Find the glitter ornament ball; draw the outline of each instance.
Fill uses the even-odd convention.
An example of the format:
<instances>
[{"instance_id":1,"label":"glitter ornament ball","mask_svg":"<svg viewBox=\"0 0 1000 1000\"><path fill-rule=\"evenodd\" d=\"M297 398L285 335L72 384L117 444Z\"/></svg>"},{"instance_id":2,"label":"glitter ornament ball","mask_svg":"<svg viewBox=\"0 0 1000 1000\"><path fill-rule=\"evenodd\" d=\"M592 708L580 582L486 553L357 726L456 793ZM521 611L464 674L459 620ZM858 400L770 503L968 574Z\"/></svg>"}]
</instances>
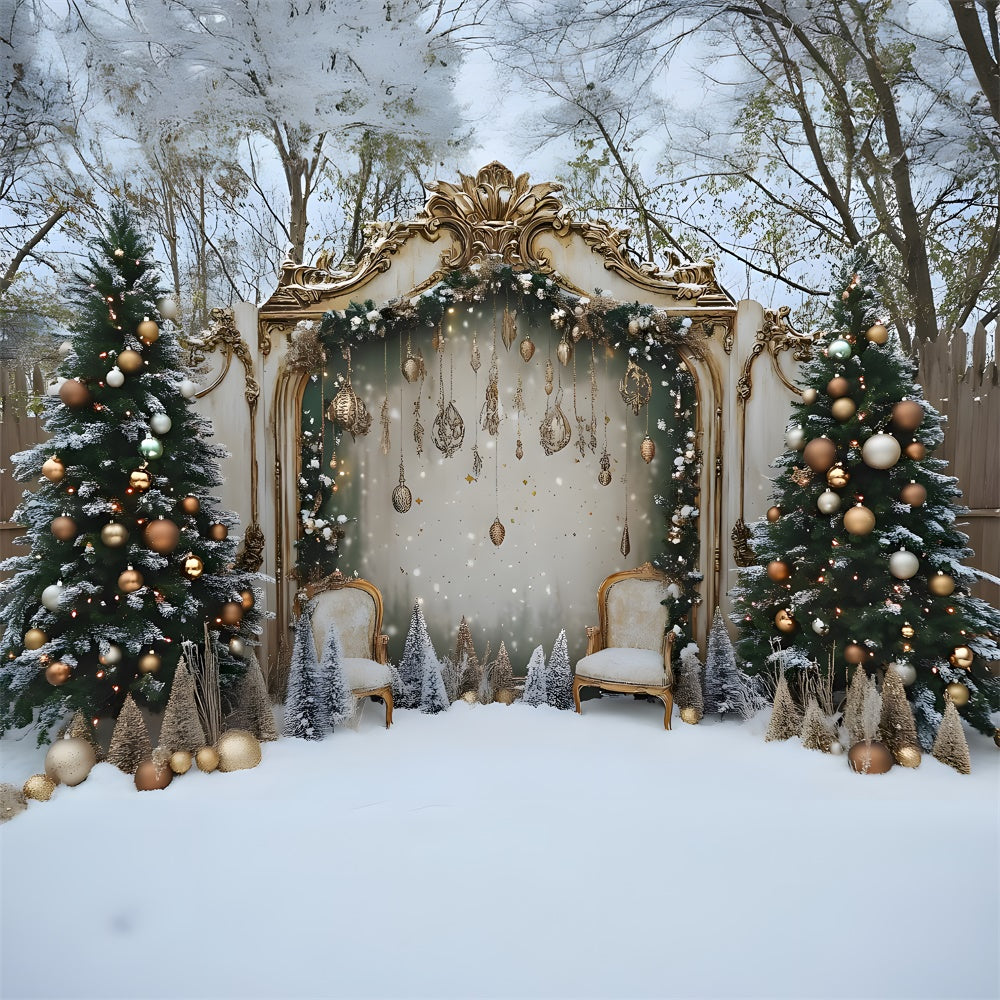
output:
<instances>
[{"instance_id":1,"label":"glitter ornament ball","mask_svg":"<svg viewBox=\"0 0 1000 1000\"><path fill-rule=\"evenodd\" d=\"M897 439L890 434L878 433L869 437L862 447L862 458L869 467L881 470L892 468L898 462L901 455L901 448Z\"/></svg>"},{"instance_id":2,"label":"glitter ornament ball","mask_svg":"<svg viewBox=\"0 0 1000 1000\"><path fill-rule=\"evenodd\" d=\"M150 419L150 429L154 434L161 435L168 433L172 426L172 420L166 413L154 413Z\"/></svg>"},{"instance_id":3,"label":"glitter ornament ball","mask_svg":"<svg viewBox=\"0 0 1000 1000\"><path fill-rule=\"evenodd\" d=\"M920 765L922 757L920 748L912 744L904 744L896 749L894 755L896 763L904 767L915 768Z\"/></svg>"},{"instance_id":4,"label":"glitter ornament ball","mask_svg":"<svg viewBox=\"0 0 1000 1000\"><path fill-rule=\"evenodd\" d=\"M174 774L181 775L187 773L193 765L193 758L191 753L184 750L180 750L172 753L169 759L169 767Z\"/></svg>"},{"instance_id":5,"label":"glitter ornament ball","mask_svg":"<svg viewBox=\"0 0 1000 1000\"><path fill-rule=\"evenodd\" d=\"M213 747L205 746L198 750L195 756L195 762L199 770L208 773L215 771L219 765L219 755Z\"/></svg>"},{"instance_id":6,"label":"glitter ornament ball","mask_svg":"<svg viewBox=\"0 0 1000 1000\"><path fill-rule=\"evenodd\" d=\"M26 780L22 788L22 792L25 798L38 801L48 801L51 797L57 784L46 774L34 774Z\"/></svg>"},{"instance_id":7,"label":"glitter ornament ball","mask_svg":"<svg viewBox=\"0 0 1000 1000\"><path fill-rule=\"evenodd\" d=\"M261 761L262 757L260 743L249 731L234 729L221 734L215 746L218 757L218 769L223 772L228 772L256 767Z\"/></svg>"}]
</instances>

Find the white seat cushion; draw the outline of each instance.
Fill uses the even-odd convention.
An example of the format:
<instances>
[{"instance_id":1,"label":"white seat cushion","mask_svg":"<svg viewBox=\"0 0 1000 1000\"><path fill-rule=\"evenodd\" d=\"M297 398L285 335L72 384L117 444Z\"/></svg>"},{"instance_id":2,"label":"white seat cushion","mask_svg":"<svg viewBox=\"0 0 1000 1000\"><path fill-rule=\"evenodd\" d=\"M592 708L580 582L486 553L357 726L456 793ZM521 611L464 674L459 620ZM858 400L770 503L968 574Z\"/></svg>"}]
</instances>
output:
<instances>
[{"instance_id":1,"label":"white seat cushion","mask_svg":"<svg viewBox=\"0 0 1000 1000\"><path fill-rule=\"evenodd\" d=\"M373 660L363 658L345 657L343 664L345 676L352 691L376 689L389 685L391 681L391 674L389 666L380 664Z\"/></svg>"},{"instance_id":2,"label":"white seat cushion","mask_svg":"<svg viewBox=\"0 0 1000 1000\"><path fill-rule=\"evenodd\" d=\"M600 680L647 685L662 686L671 682L666 674L662 654L649 649L627 648L618 647L604 649L583 658L576 665L576 674Z\"/></svg>"}]
</instances>

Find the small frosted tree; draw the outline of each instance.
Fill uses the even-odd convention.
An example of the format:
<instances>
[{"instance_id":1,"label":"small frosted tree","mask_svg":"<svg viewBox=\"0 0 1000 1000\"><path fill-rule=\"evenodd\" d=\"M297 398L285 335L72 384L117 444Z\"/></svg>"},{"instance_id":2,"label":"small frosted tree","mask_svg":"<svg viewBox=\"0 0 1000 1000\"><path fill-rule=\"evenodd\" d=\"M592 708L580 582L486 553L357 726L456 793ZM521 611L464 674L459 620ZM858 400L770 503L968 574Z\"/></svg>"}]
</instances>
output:
<instances>
[{"instance_id":1,"label":"small frosted tree","mask_svg":"<svg viewBox=\"0 0 1000 1000\"><path fill-rule=\"evenodd\" d=\"M322 690L319 673L319 665L311 625L311 615L309 609L304 609L296 623L284 717L283 736L317 741L323 738L326 729L325 710L321 702Z\"/></svg>"},{"instance_id":2,"label":"small frosted tree","mask_svg":"<svg viewBox=\"0 0 1000 1000\"><path fill-rule=\"evenodd\" d=\"M494 699L499 698L502 691L506 691L512 695L514 690L514 680L512 668L507 650L504 642L501 642L496 658L490 665L490 676Z\"/></svg>"},{"instance_id":3,"label":"small frosted tree","mask_svg":"<svg viewBox=\"0 0 1000 1000\"><path fill-rule=\"evenodd\" d=\"M680 666L675 695L678 706L682 712L686 709L696 712L699 720L704 716L704 702L702 686L702 668L697 644L692 642L685 645L680 652Z\"/></svg>"},{"instance_id":4,"label":"small frosted tree","mask_svg":"<svg viewBox=\"0 0 1000 1000\"><path fill-rule=\"evenodd\" d=\"M546 678L546 667L543 647L539 645L534 649L528 664L522 700L525 704L536 706L547 704Z\"/></svg>"},{"instance_id":5,"label":"small frosted tree","mask_svg":"<svg viewBox=\"0 0 1000 1000\"><path fill-rule=\"evenodd\" d=\"M895 757L899 756L899 751L905 747L918 747L917 732L912 710L906 696L904 685L898 673L890 667L886 671L882 691L882 711L879 728L879 737L889 748Z\"/></svg>"},{"instance_id":6,"label":"small frosted tree","mask_svg":"<svg viewBox=\"0 0 1000 1000\"><path fill-rule=\"evenodd\" d=\"M971 763L969 751L960 716L954 703L949 698L932 749L932 756L963 774L969 774L971 770Z\"/></svg>"},{"instance_id":7,"label":"small frosted tree","mask_svg":"<svg viewBox=\"0 0 1000 1000\"><path fill-rule=\"evenodd\" d=\"M402 658L398 666L401 685L399 705L404 708L415 708L419 706L423 682L423 668L424 646L431 643L423 613L418 600L414 605Z\"/></svg>"},{"instance_id":8,"label":"small frosted tree","mask_svg":"<svg viewBox=\"0 0 1000 1000\"><path fill-rule=\"evenodd\" d=\"M546 691L549 705L562 710L573 708L572 687L572 670L569 658L566 633L564 628L559 633L546 666Z\"/></svg>"},{"instance_id":9,"label":"small frosted tree","mask_svg":"<svg viewBox=\"0 0 1000 1000\"><path fill-rule=\"evenodd\" d=\"M131 694L126 697L115 725L106 761L113 764L127 774L134 774L139 764L151 757L152 748L146 724Z\"/></svg>"},{"instance_id":10,"label":"small frosted tree","mask_svg":"<svg viewBox=\"0 0 1000 1000\"><path fill-rule=\"evenodd\" d=\"M73 738L82 738L88 741L95 750L96 759L100 761L104 760L104 753L96 736L94 725L84 715L81 710L76 710L66 730L65 736Z\"/></svg>"},{"instance_id":11,"label":"small frosted tree","mask_svg":"<svg viewBox=\"0 0 1000 1000\"><path fill-rule=\"evenodd\" d=\"M441 660L441 672L449 702L453 702L458 699L459 695L461 675L463 668L462 664L456 662L450 657L446 655Z\"/></svg>"},{"instance_id":12,"label":"small frosted tree","mask_svg":"<svg viewBox=\"0 0 1000 1000\"><path fill-rule=\"evenodd\" d=\"M799 734L802 727L802 717L794 701L785 675L782 673L779 678L775 694L771 717L765 736L765 741L782 741Z\"/></svg>"},{"instance_id":13,"label":"small frosted tree","mask_svg":"<svg viewBox=\"0 0 1000 1000\"><path fill-rule=\"evenodd\" d=\"M747 714L748 680L738 666L732 641L722 617L721 609L717 606L710 631L704 677L704 714L717 714L723 718L728 715L737 715L743 717Z\"/></svg>"},{"instance_id":14,"label":"small frosted tree","mask_svg":"<svg viewBox=\"0 0 1000 1000\"><path fill-rule=\"evenodd\" d=\"M482 668L475 649L469 625L464 615L459 625L455 650L453 658L454 662L461 667L458 693L456 697L460 697L469 692L478 694L481 678Z\"/></svg>"},{"instance_id":15,"label":"small frosted tree","mask_svg":"<svg viewBox=\"0 0 1000 1000\"><path fill-rule=\"evenodd\" d=\"M354 714L356 707L356 701L345 673L343 645L338 630L332 622L326 633L323 651L319 665L320 687L320 699L327 723L331 729L348 721Z\"/></svg>"},{"instance_id":16,"label":"small frosted tree","mask_svg":"<svg viewBox=\"0 0 1000 1000\"><path fill-rule=\"evenodd\" d=\"M228 729L245 729L262 741L272 741L277 739L277 732L270 700L259 662L255 654L251 654L250 661L244 674L238 683L234 695L234 709L228 721Z\"/></svg>"},{"instance_id":17,"label":"small frosted tree","mask_svg":"<svg viewBox=\"0 0 1000 1000\"><path fill-rule=\"evenodd\" d=\"M200 720L196 701L194 680L189 671L183 655L179 661L173 679L170 696L163 717L158 744L161 749L171 752L182 750L195 752L206 744L206 738Z\"/></svg>"},{"instance_id":18,"label":"small frosted tree","mask_svg":"<svg viewBox=\"0 0 1000 1000\"><path fill-rule=\"evenodd\" d=\"M843 722L848 731L851 745L865 740L863 720L863 712L866 694L868 687L868 675L862 666L858 665L855 669L849 685L845 704Z\"/></svg>"},{"instance_id":19,"label":"small frosted tree","mask_svg":"<svg viewBox=\"0 0 1000 1000\"><path fill-rule=\"evenodd\" d=\"M802 722L801 732L802 744L804 748L829 752L834 737L829 730L826 718L816 698L811 697L806 708Z\"/></svg>"},{"instance_id":20,"label":"small frosted tree","mask_svg":"<svg viewBox=\"0 0 1000 1000\"><path fill-rule=\"evenodd\" d=\"M422 674L419 706L421 711L427 714L435 714L448 709L450 704L445 687L440 664L429 638L423 647L422 668Z\"/></svg>"}]
</instances>

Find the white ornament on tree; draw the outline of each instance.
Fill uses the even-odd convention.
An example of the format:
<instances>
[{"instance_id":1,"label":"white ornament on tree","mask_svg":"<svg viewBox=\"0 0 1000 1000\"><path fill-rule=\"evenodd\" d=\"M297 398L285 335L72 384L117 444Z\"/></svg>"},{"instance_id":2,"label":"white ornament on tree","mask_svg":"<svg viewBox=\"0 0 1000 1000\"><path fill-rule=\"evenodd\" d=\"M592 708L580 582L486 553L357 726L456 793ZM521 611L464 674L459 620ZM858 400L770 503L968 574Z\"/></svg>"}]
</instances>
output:
<instances>
[{"instance_id":1,"label":"white ornament on tree","mask_svg":"<svg viewBox=\"0 0 1000 1000\"><path fill-rule=\"evenodd\" d=\"M897 439L890 434L878 433L869 438L862 447L862 456L865 463L872 468L883 470L891 468L898 462L901 455L901 447Z\"/></svg>"},{"instance_id":2,"label":"white ornament on tree","mask_svg":"<svg viewBox=\"0 0 1000 1000\"><path fill-rule=\"evenodd\" d=\"M165 413L154 413L150 420L150 428L153 433L159 435L165 434L170 431L172 424L171 418Z\"/></svg>"},{"instance_id":3,"label":"white ornament on tree","mask_svg":"<svg viewBox=\"0 0 1000 1000\"><path fill-rule=\"evenodd\" d=\"M838 494L830 490L826 490L817 498L817 506L821 513L826 514L831 514L835 513L840 509L841 499Z\"/></svg>"},{"instance_id":4,"label":"white ornament on tree","mask_svg":"<svg viewBox=\"0 0 1000 1000\"><path fill-rule=\"evenodd\" d=\"M198 391L198 387L196 383L189 379L184 378L179 385L179 390L182 396L189 399L194 397Z\"/></svg>"},{"instance_id":5,"label":"white ornament on tree","mask_svg":"<svg viewBox=\"0 0 1000 1000\"><path fill-rule=\"evenodd\" d=\"M178 308L176 302L172 299L168 297L163 297L157 301L157 309L161 317L171 321L176 321L178 314Z\"/></svg>"},{"instance_id":6,"label":"white ornament on tree","mask_svg":"<svg viewBox=\"0 0 1000 1000\"><path fill-rule=\"evenodd\" d=\"M125 377L121 370L116 365L106 374L105 381L108 386L115 388L121 387L124 383Z\"/></svg>"},{"instance_id":7,"label":"white ornament on tree","mask_svg":"<svg viewBox=\"0 0 1000 1000\"><path fill-rule=\"evenodd\" d=\"M889 669L893 670L900 678L904 685L908 686L916 680L916 669L909 663L898 661L889 663Z\"/></svg>"},{"instance_id":8,"label":"white ornament on tree","mask_svg":"<svg viewBox=\"0 0 1000 1000\"><path fill-rule=\"evenodd\" d=\"M786 447L792 450L800 450L804 447L805 439L803 428L799 425L792 425L786 429L785 436Z\"/></svg>"},{"instance_id":9,"label":"white ornament on tree","mask_svg":"<svg viewBox=\"0 0 1000 1000\"><path fill-rule=\"evenodd\" d=\"M902 549L890 555L889 564L890 571L895 578L903 580L912 578L919 571L919 560L916 555L904 549Z\"/></svg>"},{"instance_id":10,"label":"white ornament on tree","mask_svg":"<svg viewBox=\"0 0 1000 1000\"><path fill-rule=\"evenodd\" d=\"M41 596L41 601L44 607L51 611L56 611L60 604L64 589L61 581L43 589Z\"/></svg>"}]
</instances>

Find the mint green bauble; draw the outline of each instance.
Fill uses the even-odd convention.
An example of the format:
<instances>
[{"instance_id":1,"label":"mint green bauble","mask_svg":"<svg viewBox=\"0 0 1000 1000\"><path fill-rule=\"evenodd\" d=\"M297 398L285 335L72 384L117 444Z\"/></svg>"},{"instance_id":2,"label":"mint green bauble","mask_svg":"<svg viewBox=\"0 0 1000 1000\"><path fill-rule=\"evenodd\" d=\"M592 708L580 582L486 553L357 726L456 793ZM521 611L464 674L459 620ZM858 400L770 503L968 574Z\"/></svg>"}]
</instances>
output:
<instances>
[{"instance_id":1,"label":"mint green bauble","mask_svg":"<svg viewBox=\"0 0 1000 1000\"><path fill-rule=\"evenodd\" d=\"M140 452L147 460L154 459L159 459L163 453L163 445L159 440L153 437L146 437L141 442L139 448Z\"/></svg>"}]
</instances>

